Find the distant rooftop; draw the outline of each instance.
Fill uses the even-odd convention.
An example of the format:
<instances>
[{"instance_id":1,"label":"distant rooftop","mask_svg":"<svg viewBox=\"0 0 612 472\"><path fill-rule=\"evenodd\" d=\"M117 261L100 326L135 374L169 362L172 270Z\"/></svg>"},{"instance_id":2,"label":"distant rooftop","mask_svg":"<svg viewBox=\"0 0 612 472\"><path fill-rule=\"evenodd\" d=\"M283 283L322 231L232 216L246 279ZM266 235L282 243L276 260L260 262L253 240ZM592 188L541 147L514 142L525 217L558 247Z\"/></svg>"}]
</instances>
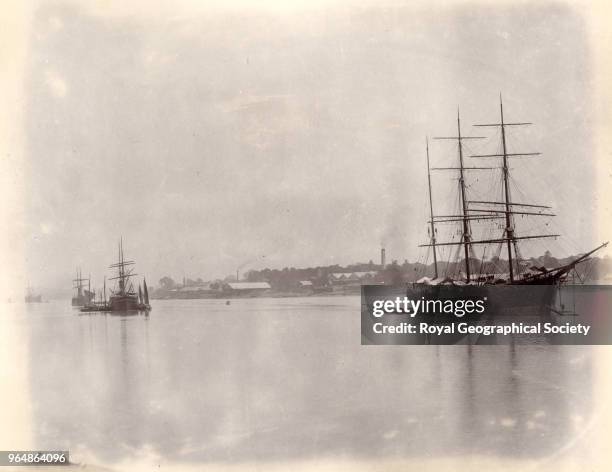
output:
<instances>
[{"instance_id":1,"label":"distant rooftop","mask_svg":"<svg viewBox=\"0 0 612 472\"><path fill-rule=\"evenodd\" d=\"M264 289L269 289L272 287L266 282L231 282L227 284L231 289L236 290L243 290Z\"/></svg>"},{"instance_id":2,"label":"distant rooftop","mask_svg":"<svg viewBox=\"0 0 612 472\"><path fill-rule=\"evenodd\" d=\"M360 271L356 272L334 273L330 274L331 278L335 280L359 280L359 279L375 277L377 275L377 271Z\"/></svg>"},{"instance_id":3,"label":"distant rooftop","mask_svg":"<svg viewBox=\"0 0 612 472\"><path fill-rule=\"evenodd\" d=\"M182 287L178 289L178 291L185 292L193 292L211 290L210 284L205 284L203 285L198 285Z\"/></svg>"}]
</instances>

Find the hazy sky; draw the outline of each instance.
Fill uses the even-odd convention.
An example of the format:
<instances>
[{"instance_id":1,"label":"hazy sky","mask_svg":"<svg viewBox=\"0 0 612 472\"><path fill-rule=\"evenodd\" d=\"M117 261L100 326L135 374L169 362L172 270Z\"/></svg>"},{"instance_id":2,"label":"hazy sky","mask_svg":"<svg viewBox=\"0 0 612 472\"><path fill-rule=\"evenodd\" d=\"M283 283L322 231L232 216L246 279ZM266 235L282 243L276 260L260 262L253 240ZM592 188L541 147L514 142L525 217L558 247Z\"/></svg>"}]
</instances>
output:
<instances>
[{"instance_id":1,"label":"hazy sky","mask_svg":"<svg viewBox=\"0 0 612 472\"><path fill-rule=\"evenodd\" d=\"M91 8L84 3L44 3L33 12L25 83L26 179L28 230L27 263L30 280L37 286L66 287L78 264L99 283L116 257L116 243L122 234L127 257L137 261L137 270L155 284L162 275L211 278L251 268L281 268L377 260L381 243L387 247L388 259L415 260L421 255L416 245L426 239L425 136L455 134L457 106L461 107L465 134L474 134L472 123L497 122L499 93L503 93L507 120L535 122L531 130L511 132L516 151L541 151L542 157L521 162L515 174L527 199L553 205L558 215L554 228L567 236L560 242L545 243L559 256L583 251L598 243L592 234L595 190L590 126L592 121L591 68L585 25L578 11L552 2L535 7L487 7L476 4L428 9L366 2L275 8L215 8L184 3L152 9L141 3L119 9ZM450 163L455 156L448 142L431 144L432 161ZM438 180L438 200L445 198L448 181ZM543 243L531 250L539 254Z\"/></svg>"}]
</instances>

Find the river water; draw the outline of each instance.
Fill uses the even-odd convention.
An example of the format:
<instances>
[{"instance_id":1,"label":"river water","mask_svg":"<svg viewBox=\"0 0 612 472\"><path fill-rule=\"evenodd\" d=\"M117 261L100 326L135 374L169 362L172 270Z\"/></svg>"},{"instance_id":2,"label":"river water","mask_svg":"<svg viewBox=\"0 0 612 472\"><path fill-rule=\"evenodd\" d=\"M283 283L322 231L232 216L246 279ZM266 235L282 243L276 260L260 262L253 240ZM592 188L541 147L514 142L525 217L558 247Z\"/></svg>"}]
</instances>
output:
<instances>
[{"instance_id":1,"label":"river water","mask_svg":"<svg viewBox=\"0 0 612 472\"><path fill-rule=\"evenodd\" d=\"M261 461L298 461L319 458L350 458L355 459L487 456L537 459L554 454L575 440L593 419L593 347L581 346L361 346L359 297L311 297L277 299L234 299L228 306L224 300L154 300L150 315L81 314L65 301L28 305L18 321L27 335L28 375L34 445L40 449L70 450L73 457L112 465L141 453L179 464L234 463Z\"/></svg>"}]
</instances>

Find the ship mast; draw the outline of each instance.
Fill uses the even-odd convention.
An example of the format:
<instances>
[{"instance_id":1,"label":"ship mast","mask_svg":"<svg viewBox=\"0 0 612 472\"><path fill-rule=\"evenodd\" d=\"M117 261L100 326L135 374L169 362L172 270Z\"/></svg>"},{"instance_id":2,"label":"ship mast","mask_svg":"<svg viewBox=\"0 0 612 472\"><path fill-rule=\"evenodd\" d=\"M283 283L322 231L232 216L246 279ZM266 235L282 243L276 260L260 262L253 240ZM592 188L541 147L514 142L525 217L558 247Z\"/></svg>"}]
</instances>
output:
<instances>
[{"instance_id":1,"label":"ship mast","mask_svg":"<svg viewBox=\"0 0 612 472\"><path fill-rule=\"evenodd\" d=\"M111 280L119 280L119 289L118 294L121 296L127 295L126 288L128 292L131 288L128 284L130 276L138 275L131 272L132 269L126 269L127 266L134 264L134 261L125 261L124 256L122 243L122 239L121 237L118 247L118 262L109 266L111 268L117 268L118 272L118 276L110 279Z\"/></svg>"},{"instance_id":2,"label":"ship mast","mask_svg":"<svg viewBox=\"0 0 612 472\"><path fill-rule=\"evenodd\" d=\"M470 229L468 221L467 202L465 192L464 166L462 145L461 138L462 140L461 131L459 109L457 112L458 149L459 157L459 168L460 176L459 181L462 201L463 227L463 234L464 250L466 274L466 279L468 283L470 280L469 247L470 235Z\"/></svg>"},{"instance_id":3,"label":"ship mast","mask_svg":"<svg viewBox=\"0 0 612 472\"><path fill-rule=\"evenodd\" d=\"M510 210L511 201L510 203L509 179L508 156L507 152L502 98L500 93L500 123L502 139L503 159L502 171L504 184L505 206L505 210L507 245L507 249L509 270L510 282L514 282L512 250L512 245L517 245L514 236L514 228L513 219ZM515 247L515 254L517 252Z\"/></svg>"},{"instance_id":4,"label":"ship mast","mask_svg":"<svg viewBox=\"0 0 612 472\"><path fill-rule=\"evenodd\" d=\"M457 140L458 146L459 167L453 168L439 168L439 170L459 170L459 183L462 207L462 214L459 216L462 223L462 244L464 248L465 267L466 275L466 281L470 282L471 278L470 263L469 259L471 242L471 232L469 222L471 218L468 213L468 204L466 195L464 171L468 169L483 169L481 168L467 168L464 166L463 147L463 141L470 139L484 139L484 137L469 137L461 135L460 114L458 108L457 113L457 136L449 137L437 137L433 139L444 139Z\"/></svg>"},{"instance_id":5,"label":"ship mast","mask_svg":"<svg viewBox=\"0 0 612 472\"><path fill-rule=\"evenodd\" d=\"M84 282L90 280L82 278L82 273L80 268L77 268L76 275L76 279L72 280L75 284L74 288L77 289L77 297L80 299L83 295Z\"/></svg>"},{"instance_id":6,"label":"ship mast","mask_svg":"<svg viewBox=\"0 0 612 472\"><path fill-rule=\"evenodd\" d=\"M513 214L520 214L512 210L513 205L510 195L508 158L511 156L525 156L538 155L541 153L508 153L506 141L506 126L515 126L530 125L531 123L524 122L520 123L504 123L503 105L501 93L500 95L500 123L474 125L481 127L498 127L501 129L502 147L502 154L484 155L470 156L473 157L502 157L502 172L504 192L504 206L505 222L506 226L505 231L505 240L507 247L507 252L510 283L514 282L515 278L514 276L513 247L514 245L514 255L518 257L517 244L517 239L514 230ZM549 208L544 206L534 205L526 205L516 204L519 206L528 206L540 208ZM493 202L480 202L483 203L495 203ZM555 216L547 214L544 216ZM545 215L540 213L537 215Z\"/></svg>"},{"instance_id":7,"label":"ship mast","mask_svg":"<svg viewBox=\"0 0 612 472\"><path fill-rule=\"evenodd\" d=\"M430 237L433 252L434 268L435 278L438 279L438 272L437 259L436 246L435 227L433 209L432 196L431 177L430 168L429 151L428 140L426 137L426 148L427 164L428 186L429 199L430 213L430 221L431 239Z\"/></svg>"},{"instance_id":8,"label":"ship mast","mask_svg":"<svg viewBox=\"0 0 612 472\"><path fill-rule=\"evenodd\" d=\"M120 290L120 295L124 295L125 293L125 270L124 257L122 245L122 238L120 239L119 248L119 264L120 262L119 269L120 278L119 282Z\"/></svg>"}]
</instances>

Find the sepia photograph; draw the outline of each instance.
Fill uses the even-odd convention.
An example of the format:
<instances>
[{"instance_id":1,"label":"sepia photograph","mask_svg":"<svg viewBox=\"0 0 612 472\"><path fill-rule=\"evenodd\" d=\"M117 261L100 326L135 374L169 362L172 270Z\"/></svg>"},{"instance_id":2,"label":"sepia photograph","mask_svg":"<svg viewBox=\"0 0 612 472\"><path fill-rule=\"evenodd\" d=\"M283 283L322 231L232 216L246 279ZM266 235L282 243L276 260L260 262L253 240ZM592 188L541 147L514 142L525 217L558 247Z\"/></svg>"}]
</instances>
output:
<instances>
[{"instance_id":1,"label":"sepia photograph","mask_svg":"<svg viewBox=\"0 0 612 472\"><path fill-rule=\"evenodd\" d=\"M607 471L611 468L612 318L612 9L604 1L560 0L509 1L247 0L6 0L1 2L0 55L0 199L0 469L122 471Z\"/></svg>"}]
</instances>

